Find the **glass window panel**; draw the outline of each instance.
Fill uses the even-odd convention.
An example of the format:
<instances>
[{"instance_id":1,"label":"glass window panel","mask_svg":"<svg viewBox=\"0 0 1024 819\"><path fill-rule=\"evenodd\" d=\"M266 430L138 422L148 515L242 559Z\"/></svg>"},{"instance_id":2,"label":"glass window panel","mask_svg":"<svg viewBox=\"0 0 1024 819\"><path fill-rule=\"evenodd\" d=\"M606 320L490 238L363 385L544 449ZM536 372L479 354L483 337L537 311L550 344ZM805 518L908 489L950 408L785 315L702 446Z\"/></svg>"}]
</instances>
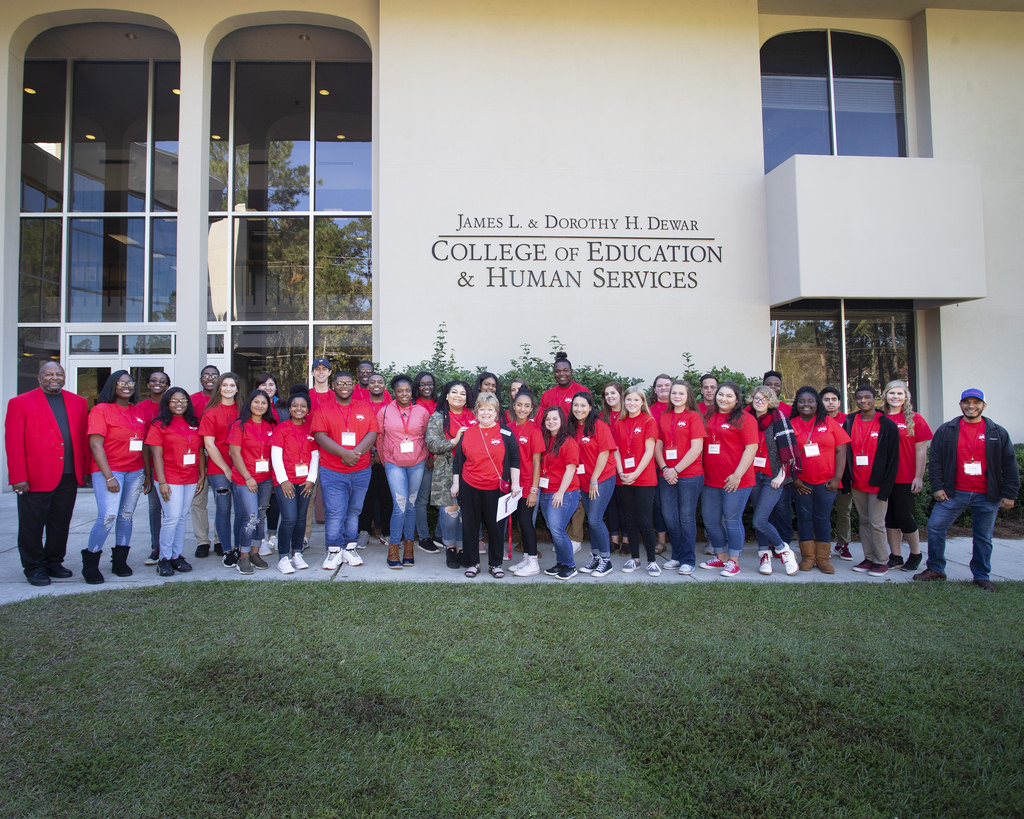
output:
<instances>
[{"instance_id":1,"label":"glass window panel","mask_svg":"<svg viewBox=\"0 0 1024 819\"><path fill-rule=\"evenodd\" d=\"M18 329L18 379L17 390L19 394L39 387L37 378L39 367L49 361L60 361L60 328L23 327Z\"/></svg>"},{"instance_id":2,"label":"glass window panel","mask_svg":"<svg viewBox=\"0 0 1024 819\"><path fill-rule=\"evenodd\" d=\"M72 113L72 211L141 212L145 205L148 64L129 62L81 62L74 65Z\"/></svg>"},{"instance_id":3,"label":"glass window panel","mask_svg":"<svg viewBox=\"0 0 1024 819\"><path fill-rule=\"evenodd\" d=\"M177 220L170 218L153 218L152 223L151 261L150 268L150 321L176 321L176 286L177 266L176 251L177 247L176 236Z\"/></svg>"},{"instance_id":4,"label":"glass window panel","mask_svg":"<svg viewBox=\"0 0 1024 819\"><path fill-rule=\"evenodd\" d=\"M211 218L208 239L208 258L207 262L208 278L208 321L226 321L228 317L229 300L228 273L230 241L230 221L225 217Z\"/></svg>"},{"instance_id":5,"label":"glass window panel","mask_svg":"<svg viewBox=\"0 0 1024 819\"><path fill-rule=\"evenodd\" d=\"M354 373L360 361L372 359L372 325L316 325L313 332L313 348L317 356L327 357L337 369L347 369ZM308 382L308 371L304 375Z\"/></svg>"},{"instance_id":6,"label":"glass window panel","mask_svg":"<svg viewBox=\"0 0 1024 819\"><path fill-rule=\"evenodd\" d=\"M66 96L66 61L25 62L24 76L22 138L22 210L26 212L48 212L61 210L63 199L63 186Z\"/></svg>"},{"instance_id":7,"label":"glass window panel","mask_svg":"<svg viewBox=\"0 0 1024 819\"><path fill-rule=\"evenodd\" d=\"M135 399L137 403L151 399L151 394L147 386L149 377L154 373L161 372L167 375L166 371L163 366L145 365L129 365L125 367L129 372L132 378L136 383Z\"/></svg>"},{"instance_id":8,"label":"glass window panel","mask_svg":"<svg viewBox=\"0 0 1024 819\"><path fill-rule=\"evenodd\" d=\"M70 336L70 355L93 355L98 353L107 354L119 354L120 337L116 335L79 334Z\"/></svg>"},{"instance_id":9,"label":"glass window panel","mask_svg":"<svg viewBox=\"0 0 1024 819\"><path fill-rule=\"evenodd\" d=\"M902 79L901 65L895 52L882 40L853 34L833 33L831 37L836 118L837 152L841 155L880 156L906 156Z\"/></svg>"},{"instance_id":10,"label":"glass window panel","mask_svg":"<svg viewBox=\"0 0 1024 819\"><path fill-rule=\"evenodd\" d=\"M809 385L819 389L829 385L840 388L842 379L839 313L837 309L811 316L788 315L784 318L773 318L772 326L775 355L775 368L784 374L785 393L791 400L800 386Z\"/></svg>"},{"instance_id":11,"label":"glass window panel","mask_svg":"<svg viewBox=\"0 0 1024 819\"><path fill-rule=\"evenodd\" d=\"M56 322L60 320L60 307L61 223L59 219L22 219L19 260L19 322Z\"/></svg>"},{"instance_id":12,"label":"glass window panel","mask_svg":"<svg viewBox=\"0 0 1024 819\"><path fill-rule=\"evenodd\" d=\"M211 88L209 194L209 211L214 212L228 210L228 175L230 80L230 63L217 62L212 65Z\"/></svg>"},{"instance_id":13,"label":"glass window panel","mask_svg":"<svg viewBox=\"0 0 1024 819\"><path fill-rule=\"evenodd\" d=\"M177 211L180 66L179 62L159 62L154 65L153 135L153 200L152 211Z\"/></svg>"},{"instance_id":14,"label":"glass window panel","mask_svg":"<svg viewBox=\"0 0 1024 819\"><path fill-rule=\"evenodd\" d=\"M913 358L913 317L911 312L862 312L847 309L846 326L847 364L847 380L848 396L852 397L858 385L868 383L880 391L888 381L898 379L907 381L913 394L916 387L911 365Z\"/></svg>"},{"instance_id":15,"label":"glass window panel","mask_svg":"<svg viewBox=\"0 0 1024 819\"><path fill-rule=\"evenodd\" d=\"M275 376L280 393L287 395L290 384L307 383L310 360L308 342L308 327L303 325L258 326L236 327L233 333L232 370L240 375L245 391L251 390L257 374L269 372Z\"/></svg>"},{"instance_id":16,"label":"glass window panel","mask_svg":"<svg viewBox=\"0 0 1024 819\"><path fill-rule=\"evenodd\" d=\"M124 339L124 354L129 355L152 354L173 354L172 334L148 334L144 335L134 334L125 334Z\"/></svg>"},{"instance_id":17,"label":"glass window panel","mask_svg":"<svg viewBox=\"0 0 1024 819\"><path fill-rule=\"evenodd\" d=\"M224 354L224 334L208 334L207 339L207 350L208 354Z\"/></svg>"},{"instance_id":18,"label":"glass window panel","mask_svg":"<svg viewBox=\"0 0 1024 819\"><path fill-rule=\"evenodd\" d=\"M235 153L234 202L254 211L284 211L305 210L309 208L310 108L309 92L310 63L237 63L236 68L235 99Z\"/></svg>"},{"instance_id":19,"label":"glass window panel","mask_svg":"<svg viewBox=\"0 0 1024 819\"><path fill-rule=\"evenodd\" d=\"M305 217L277 218L256 217L236 219L234 281L235 318L239 320L308 319L309 268L308 221Z\"/></svg>"},{"instance_id":20,"label":"glass window panel","mask_svg":"<svg viewBox=\"0 0 1024 819\"><path fill-rule=\"evenodd\" d=\"M116 321L144 321L144 258L145 226L142 218L71 219L70 232L68 307L67 320L75 322Z\"/></svg>"},{"instance_id":21,"label":"glass window panel","mask_svg":"<svg viewBox=\"0 0 1024 819\"><path fill-rule=\"evenodd\" d=\"M785 34L771 39L761 48L762 105L765 163L766 173L795 154L828 155L832 153L829 103L826 31Z\"/></svg>"},{"instance_id":22,"label":"glass window panel","mask_svg":"<svg viewBox=\"0 0 1024 819\"><path fill-rule=\"evenodd\" d=\"M347 219L333 219L319 218L315 220L314 253L315 262L314 285L314 318L333 320L372 320L371 233L371 216Z\"/></svg>"},{"instance_id":23,"label":"glass window panel","mask_svg":"<svg viewBox=\"0 0 1024 819\"><path fill-rule=\"evenodd\" d=\"M371 211L372 93L371 65L356 63L318 63L316 70L316 193L315 206L317 210Z\"/></svg>"},{"instance_id":24,"label":"glass window panel","mask_svg":"<svg viewBox=\"0 0 1024 819\"><path fill-rule=\"evenodd\" d=\"M76 393L87 400L87 404L90 409L94 406L97 398L105 383L114 370L111 366L86 366L76 367Z\"/></svg>"}]
</instances>

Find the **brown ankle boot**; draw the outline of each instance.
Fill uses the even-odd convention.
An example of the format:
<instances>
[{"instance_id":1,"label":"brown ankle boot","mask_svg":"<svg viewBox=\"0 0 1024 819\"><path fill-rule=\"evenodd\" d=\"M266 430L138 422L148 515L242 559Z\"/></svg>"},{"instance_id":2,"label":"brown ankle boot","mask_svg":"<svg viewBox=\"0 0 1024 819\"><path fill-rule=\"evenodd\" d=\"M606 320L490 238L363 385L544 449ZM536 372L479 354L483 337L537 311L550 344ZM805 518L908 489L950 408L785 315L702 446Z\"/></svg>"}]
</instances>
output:
<instances>
[{"instance_id":1,"label":"brown ankle boot","mask_svg":"<svg viewBox=\"0 0 1024 819\"><path fill-rule=\"evenodd\" d=\"M830 561L831 549L831 542L815 542L817 568L822 572L826 574L834 574L835 570Z\"/></svg>"},{"instance_id":2,"label":"brown ankle boot","mask_svg":"<svg viewBox=\"0 0 1024 819\"><path fill-rule=\"evenodd\" d=\"M387 564L390 569L402 569L402 562L399 556L400 552L400 548L399 544L388 544L388 551Z\"/></svg>"},{"instance_id":3,"label":"brown ankle boot","mask_svg":"<svg viewBox=\"0 0 1024 819\"><path fill-rule=\"evenodd\" d=\"M816 563L815 546L815 541L799 541L799 547L801 554L801 560L799 566L799 571L809 571L813 569Z\"/></svg>"},{"instance_id":4,"label":"brown ankle boot","mask_svg":"<svg viewBox=\"0 0 1024 819\"><path fill-rule=\"evenodd\" d=\"M414 541L411 540L403 541L404 545L404 551L402 561L402 567L410 567L415 565L414 556Z\"/></svg>"}]
</instances>

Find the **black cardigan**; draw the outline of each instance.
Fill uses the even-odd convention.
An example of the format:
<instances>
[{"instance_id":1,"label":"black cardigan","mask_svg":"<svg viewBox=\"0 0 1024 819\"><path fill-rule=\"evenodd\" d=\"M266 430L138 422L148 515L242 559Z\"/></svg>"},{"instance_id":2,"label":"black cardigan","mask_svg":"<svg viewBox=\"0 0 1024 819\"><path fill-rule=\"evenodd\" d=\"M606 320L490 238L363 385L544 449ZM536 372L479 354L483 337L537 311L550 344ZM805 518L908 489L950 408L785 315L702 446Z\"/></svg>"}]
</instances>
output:
<instances>
[{"instance_id":1,"label":"black cardigan","mask_svg":"<svg viewBox=\"0 0 1024 819\"><path fill-rule=\"evenodd\" d=\"M878 500L887 501L895 483L899 462L899 430L895 423L879 412L880 419L879 430L879 437L874 460L869 477L869 486L878 487ZM855 455L851 444L842 482L843 489L852 488L852 468ZM852 413L847 418L844 427L851 438L854 421L860 413Z\"/></svg>"},{"instance_id":2,"label":"black cardigan","mask_svg":"<svg viewBox=\"0 0 1024 819\"><path fill-rule=\"evenodd\" d=\"M502 480L511 481L511 468L520 468L519 444L517 439L508 428L502 425L497 425L493 428L500 431L504 447L504 456L502 468ZM462 468L465 462L465 458L460 439L459 443L453 451L453 476L461 476ZM463 434L463 438L477 430L483 431L477 426L467 428Z\"/></svg>"}]
</instances>

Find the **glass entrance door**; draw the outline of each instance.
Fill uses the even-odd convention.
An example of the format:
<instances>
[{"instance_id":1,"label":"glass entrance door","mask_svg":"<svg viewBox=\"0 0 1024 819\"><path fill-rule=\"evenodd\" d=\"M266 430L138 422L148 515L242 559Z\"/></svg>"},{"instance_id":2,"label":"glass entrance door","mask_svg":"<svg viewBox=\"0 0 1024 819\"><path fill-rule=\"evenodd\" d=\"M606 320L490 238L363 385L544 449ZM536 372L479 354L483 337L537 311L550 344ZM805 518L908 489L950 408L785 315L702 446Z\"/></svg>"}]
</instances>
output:
<instances>
[{"instance_id":1,"label":"glass entrance door","mask_svg":"<svg viewBox=\"0 0 1024 819\"><path fill-rule=\"evenodd\" d=\"M155 371L165 371L174 384L173 360L168 357L134 356L75 356L70 357L69 365L66 369L67 375L67 388L86 399L90 408L95 404L95 400L111 373L121 369L129 371L136 384L136 400L141 401L149 398L146 382L150 374Z\"/></svg>"}]
</instances>

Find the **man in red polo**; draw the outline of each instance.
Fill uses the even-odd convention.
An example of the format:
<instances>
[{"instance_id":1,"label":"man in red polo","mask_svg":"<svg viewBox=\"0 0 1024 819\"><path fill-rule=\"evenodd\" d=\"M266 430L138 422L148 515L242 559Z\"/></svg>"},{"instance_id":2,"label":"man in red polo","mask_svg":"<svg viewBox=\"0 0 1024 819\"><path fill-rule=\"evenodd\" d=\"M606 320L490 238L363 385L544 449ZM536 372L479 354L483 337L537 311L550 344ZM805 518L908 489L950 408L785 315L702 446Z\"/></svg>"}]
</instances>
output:
<instances>
[{"instance_id":1,"label":"man in red polo","mask_svg":"<svg viewBox=\"0 0 1024 819\"><path fill-rule=\"evenodd\" d=\"M65 371L58 362L48 361L41 366L37 375L39 387L9 400L5 422L5 443L10 483L17 494L19 527L18 546L25 575L29 583L38 586L50 585L51 578L69 578L73 573L63 566L70 524L77 496L77 488L85 483L89 473L90 457L87 441L87 402L79 396L64 391Z\"/></svg>"}]
</instances>

